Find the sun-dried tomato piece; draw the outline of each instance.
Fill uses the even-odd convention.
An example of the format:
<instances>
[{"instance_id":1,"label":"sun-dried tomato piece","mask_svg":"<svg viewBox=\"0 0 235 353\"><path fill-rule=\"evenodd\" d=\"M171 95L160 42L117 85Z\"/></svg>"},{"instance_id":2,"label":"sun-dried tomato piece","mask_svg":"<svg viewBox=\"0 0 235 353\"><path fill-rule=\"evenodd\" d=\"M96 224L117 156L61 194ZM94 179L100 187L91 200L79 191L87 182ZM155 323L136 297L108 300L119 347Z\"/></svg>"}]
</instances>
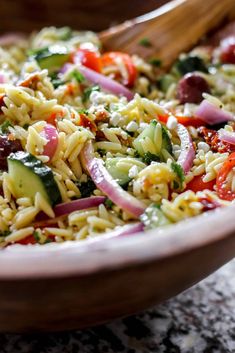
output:
<instances>
[{"instance_id":1,"label":"sun-dried tomato piece","mask_svg":"<svg viewBox=\"0 0 235 353\"><path fill-rule=\"evenodd\" d=\"M11 154L9 153L16 152L22 150L21 142L17 139L15 139L13 140L11 136L9 139L7 135L0 135L0 170L7 170L7 157Z\"/></svg>"},{"instance_id":2,"label":"sun-dried tomato piece","mask_svg":"<svg viewBox=\"0 0 235 353\"><path fill-rule=\"evenodd\" d=\"M199 134L211 148L212 151L214 152L218 152L222 153L226 152L230 153L234 151L235 151L235 146L226 142L220 140L218 132L215 130L209 129L205 127L199 127L198 130Z\"/></svg>"}]
</instances>

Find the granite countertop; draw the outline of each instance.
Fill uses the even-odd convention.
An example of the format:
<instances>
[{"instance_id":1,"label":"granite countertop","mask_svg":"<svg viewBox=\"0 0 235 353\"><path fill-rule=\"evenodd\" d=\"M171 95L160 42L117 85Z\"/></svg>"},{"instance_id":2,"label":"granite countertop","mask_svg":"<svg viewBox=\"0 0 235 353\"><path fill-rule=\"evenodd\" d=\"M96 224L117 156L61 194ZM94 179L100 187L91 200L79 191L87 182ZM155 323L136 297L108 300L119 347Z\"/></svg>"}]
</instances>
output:
<instances>
[{"instance_id":1,"label":"granite countertop","mask_svg":"<svg viewBox=\"0 0 235 353\"><path fill-rule=\"evenodd\" d=\"M235 352L235 258L234 260L197 285L163 304L138 315L115 321L107 325L81 331L52 334L23 336L19 335L0 334L0 353L119 353L231 353Z\"/></svg>"}]
</instances>

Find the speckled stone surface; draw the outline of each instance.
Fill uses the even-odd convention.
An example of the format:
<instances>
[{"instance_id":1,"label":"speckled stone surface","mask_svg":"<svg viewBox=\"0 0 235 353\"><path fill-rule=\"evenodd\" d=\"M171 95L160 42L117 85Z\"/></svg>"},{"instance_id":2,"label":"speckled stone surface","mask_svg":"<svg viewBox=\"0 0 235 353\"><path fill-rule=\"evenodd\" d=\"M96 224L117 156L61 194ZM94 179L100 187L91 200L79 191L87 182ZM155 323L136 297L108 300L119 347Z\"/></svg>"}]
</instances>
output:
<instances>
[{"instance_id":1,"label":"speckled stone surface","mask_svg":"<svg viewBox=\"0 0 235 353\"><path fill-rule=\"evenodd\" d=\"M0 353L108 353L231 353L235 352L235 259L199 284L165 303L141 314L120 320L92 329L80 331L43 335L0 335Z\"/></svg>"}]
</instances>

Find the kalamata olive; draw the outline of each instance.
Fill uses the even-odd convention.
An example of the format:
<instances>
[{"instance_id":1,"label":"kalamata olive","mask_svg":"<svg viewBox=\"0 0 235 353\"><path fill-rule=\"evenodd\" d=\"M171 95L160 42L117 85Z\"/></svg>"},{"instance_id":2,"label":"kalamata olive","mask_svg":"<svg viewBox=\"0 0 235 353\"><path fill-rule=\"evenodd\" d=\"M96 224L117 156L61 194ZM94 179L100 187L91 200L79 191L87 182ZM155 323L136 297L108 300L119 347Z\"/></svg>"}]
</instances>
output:
<instances>
[{"instance_id":1,"label":"kalamata olive","mask_svg":"<svg viewBox=\"0 0 235 353\"><path fill-rule=\"evenodd\" d=\"M235 64L235 36L232 36L225 39L221 42L220 49L220 59L222 63Z\"/></svg>"},{"instance_id":2,"label":"kalamata olive","mask_svg":"<svg viewBox=\"0 0 235 353\"><path fill-rule=\"evenodd\" d=\"M10 154L10 153L22 150L22 148L20 140L15 139L11 140L7 135L0 135L0 170L7 170L7 158Z\"/></svg>"},{"instance_id":3,"label":"kalamata olive","mask_svg":"<svg viewBox=\"0 0 235 353\"><path fill-rule=\"evenodd\" d=\"M201 94L205 92L209 93L211 91L207 82L203 77L198 74L194 73L188 73L179 81L177 89L177 97L182 104L187 103L200 103L203 98Z\"/></svg>"}]
</instances>

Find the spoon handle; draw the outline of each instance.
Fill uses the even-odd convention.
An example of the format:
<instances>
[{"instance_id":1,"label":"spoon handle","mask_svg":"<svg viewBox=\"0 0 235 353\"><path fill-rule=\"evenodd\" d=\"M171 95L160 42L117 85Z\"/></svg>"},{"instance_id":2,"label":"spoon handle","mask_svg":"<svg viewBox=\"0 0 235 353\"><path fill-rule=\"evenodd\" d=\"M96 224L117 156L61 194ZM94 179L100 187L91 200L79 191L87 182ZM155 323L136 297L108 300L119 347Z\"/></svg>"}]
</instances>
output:
<instances>
[{"instance_id":1,"label":"spoon handle","mask_svg":"<svg viewBox=\"0 0 235 353\"><path fill-rule=\"evenodd\" d=\"M164 66L169 66L177 57L181 52L187 50L197 43L206 33L218 25L227 16L235 10L235 5L234 0L174 0L151 12L113 27L100 33L99 36L106 50L120 50L132 54L137 54L146 59L153 58L157 58L162 60Z\"/></svg>"}]
</instances>

